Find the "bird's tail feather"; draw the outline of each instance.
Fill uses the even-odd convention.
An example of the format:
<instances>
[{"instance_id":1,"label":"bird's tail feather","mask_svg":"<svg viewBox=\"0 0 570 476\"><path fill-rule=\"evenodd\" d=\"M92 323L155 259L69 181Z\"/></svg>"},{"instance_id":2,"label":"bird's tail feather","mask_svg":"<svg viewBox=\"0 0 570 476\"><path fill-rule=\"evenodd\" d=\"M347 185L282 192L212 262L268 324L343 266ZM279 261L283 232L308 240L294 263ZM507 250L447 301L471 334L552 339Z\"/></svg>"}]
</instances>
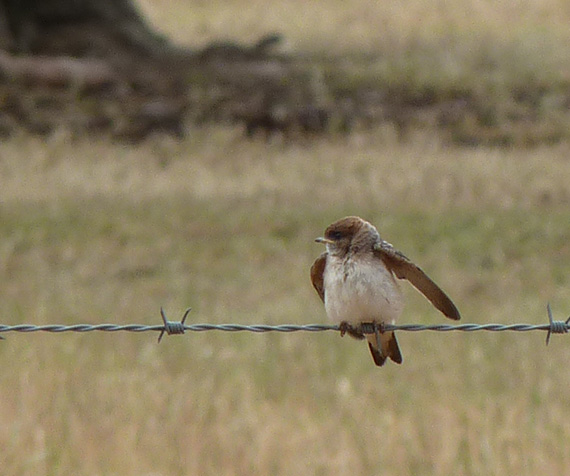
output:
<instances>
[{"instance_id":1,"label":"bird's tail feather","mask_svg":"<svg viewBox=\"0 0 570 476\"><path fill-rule=\"evenodd\" d=\"M370 351L374 361L377 366L383 366L388 357L393 361L399 364L401 364L403 360L394 331L380 333L380 345L378 345L376 334L368 334L367 337Z\"/></svg>"}]
</instances>

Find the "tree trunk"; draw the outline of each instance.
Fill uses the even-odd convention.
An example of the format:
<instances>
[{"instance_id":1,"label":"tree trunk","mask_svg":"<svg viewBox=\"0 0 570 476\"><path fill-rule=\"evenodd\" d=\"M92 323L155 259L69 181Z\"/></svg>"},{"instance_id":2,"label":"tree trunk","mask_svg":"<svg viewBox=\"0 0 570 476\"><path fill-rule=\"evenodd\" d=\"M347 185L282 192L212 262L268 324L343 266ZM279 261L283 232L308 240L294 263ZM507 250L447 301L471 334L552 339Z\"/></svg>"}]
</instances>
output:
<instances>
[{"instance_id":1,"label":"tree trunk","mask_svg":"<svg viewBox=\"0 0 570 476\"><path fill-rule=\"evenodd\" d=\"M244 124L248 136L260 131L267 133L320 132L327 128L328 114L321 106L320 82L304 69L298 70L290 64L287 57L275 53L275 47L280 45L281 34L268 34L252 45L218 41L198 52L177 48L149 27L131 0L0 0L0 96L4 99L0 106L0 134L6 134L19 127L39 133L49 133L59 127L79 133L101 131L123 139L138 140L158 130L180 137L185 131L183 124L187 118L199 122L231 121Z\"/></svg>"},{"instance_id":2,"label":"tree trunk","mask_svg":"<svg viewBox=\"0 0 570 476\"><path fill-rule=\"evenodd\" d=\"M90 56L107 56L116 51L117 46L121 45L122 50L149 56L153 56L164 52L169 46L165 39L151 30L130 0L0 0L0 27L4 33L8 30L4 43L10 45L11 52L33 54L66 55L77 57Z\"/></svg>"},{"instance_id":3,"label":"tree trunk","mask_svg":"<svg viewBox=\"0 0 570 476\"><path fill-rule=\"evenodd\" d=\"M188 67L179 60L189 53L174 47L164 38L151 30L130 0L0 0L0 92L4 100L0 107L0 134L8 134L17 129L22 128L38 133L49 133L61 127L79 134L96 130L129 140L141 139L157 130L178 136L182 136L184 114L187 108L187 88L186 79Z\"/></svg>"}]
</instances>

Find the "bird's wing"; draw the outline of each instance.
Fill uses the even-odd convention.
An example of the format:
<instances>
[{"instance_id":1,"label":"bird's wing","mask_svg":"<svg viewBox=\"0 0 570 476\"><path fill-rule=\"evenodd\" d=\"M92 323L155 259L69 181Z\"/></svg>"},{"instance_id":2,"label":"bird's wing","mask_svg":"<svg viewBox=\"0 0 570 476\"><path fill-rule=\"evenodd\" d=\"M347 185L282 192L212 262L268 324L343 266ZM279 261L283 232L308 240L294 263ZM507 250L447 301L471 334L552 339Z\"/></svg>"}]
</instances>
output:
<instances>
[{"instance_id":1,"label":"bird's wing","mask_svg":"<svg viewBox=\"0 0 570 476\"><path fill-rule=\"evenodd\" d=\"M324 272L326 264L327 252L323 252L315 261L311 267L311 280L313 285L323 302L325 298L324 281Z\"/></svg>"},{"instance_id":2,"label":"bird's wing","mask_svg":"<svg viewBox=\"0 0 570 476\"><path fill-rule=\"evenodd\" d=\"M454 320L460 320L460 313L449 297L425 274L423 270L413 263L407 257L397 250L388 242L381 240L374 248L375 254L382 259L385 264L398 278L407 280L423 294L439 310L447 317Z\"/></svg>"}]
</instances>

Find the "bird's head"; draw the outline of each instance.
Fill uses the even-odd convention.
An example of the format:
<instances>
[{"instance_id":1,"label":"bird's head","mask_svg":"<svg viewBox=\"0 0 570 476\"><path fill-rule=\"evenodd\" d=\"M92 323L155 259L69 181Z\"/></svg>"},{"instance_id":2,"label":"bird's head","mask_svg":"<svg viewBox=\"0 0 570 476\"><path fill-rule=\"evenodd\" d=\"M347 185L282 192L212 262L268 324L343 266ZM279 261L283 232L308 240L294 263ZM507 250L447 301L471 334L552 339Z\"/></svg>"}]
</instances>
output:
<instances>
[{"instance_id":1,"label":"bird's head","mask_svg":"<svg viewBox=\"0 0 570 476\"><path fill-rule=\"evenodd\" d=\"M365 250L372 250L374 245L379 239L379 235L375 227L368 222L356 216L350 216L341 219L329 225L326 229L323 237L319 237L314 241L326 244L328 253L338 256L344 256L350 252Z\"/></svg>"}]
</instances>

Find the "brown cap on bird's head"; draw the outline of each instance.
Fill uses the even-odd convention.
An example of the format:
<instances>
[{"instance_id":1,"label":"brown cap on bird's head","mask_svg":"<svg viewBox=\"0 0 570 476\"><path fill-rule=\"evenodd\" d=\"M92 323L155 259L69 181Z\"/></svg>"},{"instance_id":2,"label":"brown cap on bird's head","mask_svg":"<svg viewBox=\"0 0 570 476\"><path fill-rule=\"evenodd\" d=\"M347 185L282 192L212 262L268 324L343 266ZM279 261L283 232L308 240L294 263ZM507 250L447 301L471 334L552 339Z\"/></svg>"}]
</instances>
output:
<instances>
[{"instance_id":1,"label":"brown cap on bird's head","mask_svg":"<svg viewBox=\"0 0 570 476\"><path fill-rule=\"evenodd\" d=\"M318 237L315 241L329 245L331 249L342 250L348 250L349 247L371 245L371 246L379 240L379 235L376 229L373 225L357 216L348 216L337 221L328 226L325 231L324 237Z\"/></svg>"}]
</instances>

